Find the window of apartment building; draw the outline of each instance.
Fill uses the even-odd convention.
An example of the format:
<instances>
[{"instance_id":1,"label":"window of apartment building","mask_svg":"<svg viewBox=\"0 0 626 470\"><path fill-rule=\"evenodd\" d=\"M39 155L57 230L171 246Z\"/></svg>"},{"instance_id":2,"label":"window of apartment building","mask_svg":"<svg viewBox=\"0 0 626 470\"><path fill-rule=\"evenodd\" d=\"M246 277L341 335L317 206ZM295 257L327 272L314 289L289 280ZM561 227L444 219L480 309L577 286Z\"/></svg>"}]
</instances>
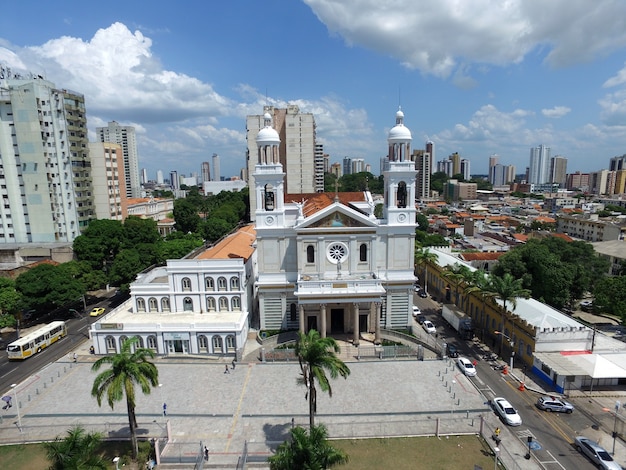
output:
<instances>
[{"instance_id":1,"label":"window of apartment building","mask_svg":"<svg viewBox=\"0 0 626 470\"><path fill-rule=\"evenodd\" d=\"M239 290L239 278L235 276L231 278L230 282L231 290Z\"/></svg>"},{"instance_id":2,"label":"window of apartment building","mask_svg":"<svg viewBox=\"0 0 626 470\"><path fill-rule=\"evenodd\" d=\"M163 297L161 300L161 308L163 312L170 312L170 301L168 297Z\"/></svg>"},{"instance_id":3,"label":"window of apartment building","mask_svg":"<svg viewBox=\"0 0 626 470\"><path fill-rule=\"evenodd\" d=\"M193 302L191 298L189 297L185 297L183 300L183 310L186 311L193 311Z\"/></svg>"},{"instance_id":4,"label":"window of apartment building","mask_svg":"<svg viewBox=\"0 0 626 470\"><path fill-rule=\"evenodd\" d=\"M361 244L359 248L359 260L362 262L366 262L367 260L367 245L365 244Z\"/></svg>"},{"instance_id":5,"label":"window of apartment building","mask_svg":"<svg viewBox=\"0 0 626 470\"><path fill-rule=\"evenodd\" d=\"M206 298L207 306L207 311L212 312L214 312L216 309L216 303L214 298L212 297L208 297Z\"/></svg>"},{"instance_id":6,"label":"window of apartment building","mask_svg":"<svg viewBox=\"0 0 626 470\"><path fill-rule=\"evenodd\" d=\"M227 284L226 279L225 277L221 277L219 278L218 279L218 289L219 291L223 291L227 290Z\"/></svg>"},{"instance_id":7,"label":"window of apartment building","mask_svg":"<svg viewBox=\"0 0 626 470\"><path fill-rule=\"evenodd\" d=\"M199 335L198 338L198 346L199 352L209 353L208 352L208 338L204 335Z\"/></svg>"},{"instance_id":8,"label":"window of apartment building","mask_svg":"<svg viewBox=\"0 0 626 470\"><path fill-rule=\"evenodd\" d=\"M233 311L237 311L241 309L241 302L239 297L237 296L236 296L232 298L232 309Z\"/></svg>"},{"instance_id":9,"label":"window of apartment building","mask_svg":"<svg viewBox=\"0 0 626 470\"><path fill-rule=\"evenodd\" d=\"M236 346L235 336L233 335L228 335L226 338L226 342L227 352L235 352Z\"/></svg>"},{"instance_id":10,"label":"window of apartment building","mask_svg":"<svg viewBox=\"0 0 626 470\"><path fill-rule=\"evenodd\" d=\"M185 291L191 291L191 282L189 278L186 277L181 280L182 290Z\"/></svg>"},{"instance_id":11,"label":"window of apartment building","mask_svg":"<svg viewBox=\"0 0 626 470\"><path fill-rule=\"evenodd\" d=\"M314 263L315 261L315 250L313 245L308 245L306 250L307 256L307 263Z\"/></svg>"},{"instance_id":12,"label":"window of apartment building","mask_svg":"<svg viewBox=\"0 0 626 470\"><path fill-rule=\"evenodd\" d=\"M147 338L147 348L151 350L156 353L157 351L158 353L158 345L156 336L150 334Z\"/></svg>"},{"instance_id":13,"label":"window of apartment building","mask_svg":"<svg viewBox=\"0 0 626 470\"><path fill-rule=\"evenodd\" d=\"M158 303L156 298L152 297L148 299L148 311L151 312L153 311L158 312Z\"/></svg>"},{"instance_id":14,"label":"window of apartment building","mask_svg":"<svg viewBox=\"0 0 626 470\"><path fill-rule=\"evenodd\" d=\"M222 311L228 311L228 299L225 297L220 297L219 300L219 310Z\"/></svg>"},{"instance_id":15,"label":"window of apartment building","mask_svg":"<svg viewBox=\"0 0 626 470\"><path fill-rule=\"evenodd\" d=\"M216 335L212 337L212 340L213 352L222 352L223 348L223 341L221 336L217 335Z\"/></svg>"},{"instance_id":16,"label":"window of apartment building","mask_svg":"<svg viewBox=\"0 0 626 470\"><path fill-rule=\"evenodd\" d=\"M145 307L145 300L142 298L137 298L137 311L140 312L145 312L146 308Z\"/></svg>"},{"instance_id":17,"label":"window of apartment building","mask_svg":"<svg viewBox=\"0 0 626 470\"><path fill-rule=\"evenodd\" d=\"M108 353L116 353L117 351L116 346L116 342L114 337L109 335L105 339L105 344L107 352Z\"/></svg>"}]
</instances>

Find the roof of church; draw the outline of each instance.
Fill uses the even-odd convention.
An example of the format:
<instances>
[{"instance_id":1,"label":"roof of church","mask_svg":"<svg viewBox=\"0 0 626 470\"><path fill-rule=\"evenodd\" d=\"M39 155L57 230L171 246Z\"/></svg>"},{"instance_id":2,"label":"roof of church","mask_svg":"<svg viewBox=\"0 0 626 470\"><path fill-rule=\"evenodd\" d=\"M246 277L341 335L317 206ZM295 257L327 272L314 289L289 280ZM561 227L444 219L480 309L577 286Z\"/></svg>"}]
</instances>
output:
<instances>
[{"instance_id":1,"label":"roof of church","mask_svg":"<svg viewBox=\"0 0 626 470\"><path fill-rule=\"evenodd\" d=\"M303 214L305 217L309 217L329 206L335 202L335 195L341 204L348 206L356 202L362 203L367 201L365 194L362 190L357 192L340 192L336 193L332 192L297 194L286 194L284 198L285 203L299 203L304 200Z\"/></svg>"},{"instance_id":2,"label":"roof of church","mask_svg":"<svg viewBox=\"0 0 626 470\"><path fill-rule=\"evenodd\" d=\"M254 251L253 244L256 238L256 231L253 223L245 226L233 233L227 236L215 245L201 252L195 259L223 259L242 258L247 261Z\"/></svg>"}]
</instances>

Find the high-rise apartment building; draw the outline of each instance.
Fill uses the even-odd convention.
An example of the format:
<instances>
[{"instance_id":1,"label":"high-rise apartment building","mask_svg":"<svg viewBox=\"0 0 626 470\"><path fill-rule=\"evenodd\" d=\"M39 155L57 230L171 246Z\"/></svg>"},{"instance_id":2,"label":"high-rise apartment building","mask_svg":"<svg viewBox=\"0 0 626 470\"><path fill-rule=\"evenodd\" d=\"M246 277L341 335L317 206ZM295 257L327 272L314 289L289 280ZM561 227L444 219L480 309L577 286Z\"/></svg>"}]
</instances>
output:
<instances>
[{"instance_id":1,"label":"high-rise apartment building","mask_svg":"<svg viewBox=\"0 0 626 470\"><path fill-rule=\"evenodd\" d=\"M431 155L427 152L423 150L413 150L413 158L415 162L417 172L416 181L416 198L419 200L424 200L430 198L431 168Z\"/></svg>"},{"instance_id":2,"label":"high-rise apartment building","mask_svg":"<svg viewBox=\"0 0 626 470\"><path fill-rule=\"evenodd\" d=\"M202 162L201 166L202 182L209 181L211 180L210 163L208 162Z\"/></svg>"},{"instance_id":3,"label":"high-rise apartment building","mask_svg":"<svg viewBox=\"0 0 626 470\"><path fill-rule=\"evenodd\" d=\"M98 127L96 131L99 142L110 142L120 144L123 150L124 164L124 176L126 192L126 197L131 198L137 198L141 196L141 187L139 179L139 165L137 148L135 132L135 128L131 126L121 126L115 121L110 121L107 127Z\"/></svg>"},{"instance_id":4,"label":"high-rise apartment building","mask_svg":"<svg viewBox=\"0 0 626 470\"><path fill-rule=\"evenodd\" d=\"M352 161L351 157L345 156L343 159L343 165L342 167L343 175L348 175L352 173L352 165L351 161Z\"/></svg>"},{"instance_id":5,"label":"high-rise apartment building","mask_svg":"<svg viewBox=\"0 0 626 470\"><path fill-rule=\"evenodd\" d=\"M119 144L107 142L90 142L89 149L91 158L95 214L98 219L106 219L123 221L127 216L128 202L125 189L123 149Z\"/></svg>"},{"instance_id":6,"label":"high-rise apartment building","mask_svg":"<svg viewBox=\"0 0 626 470\"><path fill-rule=\"evenodd\" d=\"M460 164L460 172L463 176L463 180L469 181L471 178L470 160L468 159L461 159Z\"/></svg>"},{"instance_id":7,"label":"high-rise apartment building","mask_svg":"<svg viewBox=\"0 0 626 470\"><path fill-rule=\"evenodd\" d=\"M91 169L88 144L85 104L83 95L70 91L55 88L54 84L40 77L25 79L5 72L0 82L0 192L3 202L0 206L0 243L72 242L95 216L93 203Z\"/></svg>"},{"instance_id":8,"label":"high-rise apartment building","mask_svg":"<svg viewBox=\"0 0 626 470\"><path fill-rule=\"evenodd\" d=\"M172 170L170 173L170 185L173 191L180 189L180 182L178 174L176 170Z\"/></svg>"},{"instance_id":9,"label":"high-rise apartment building","mask_svg":"<svg viewBox=\"0 0 626 470\"><path fill-rule=\"evenodd\" d=\"M144 184L148 183L149 179L148 178L148 172L146 168L143 168L141 171L141 183Z\"/></svg>"},{"instance_id":10,"label":"high-rise apartment building","mask_svg":"<svg viewBox=\"0 0 626 470\"><path fill-rule=\"evenodd\" d=\"M558 183L560 188L565 188L566 183L567 169L567 159L561 156L557 155L551 159L550 164L550 183Z\"/></svg>"},{"instance_id":11,"label":"high-rise apartment building","mask_svg":"<svg viewBox=\"0 0 626 470\"><path fill-rule=\"evenodd\" d=\"M490 168L490 182L494 187L499 186L504 186L511 183L515 181L515 166L511 165L503 165L498 163Z\"/></svg>"},{"instance_id":12,"label":"high-rise apartment building","mask_svg":"<svg viewBox=\"0 0 626 470\"><path fill-rule=\"evenodd\" d=\"M611 171L626 170L626 153L625 155L612 157L610 160L609 169Z\"/></svg>"},{"instance_id":13,"label":"high-rise apartment building","mask_svg":"<svg viewBox=\"0 0 626 470\"><path fill-rule=\"evenodd\" d=\"M448 157L448 158L452 163L452 175L450 176L456 175L461 173L461 157L459 153L455 152Z\"/></svg>"},{"instance_id":14,"label":"high-rise apartment building","mask_svg":"<svg viewBox=\"0 0 626 470\"><path fill-rule=\"evenodd\" d=\"M212 156L213 170L213 181L221 181L221 173L220 162L220 158L218 154L214 153Z\"/></svg>"},{"instance_id":15,"label":"high-rise apartment building","mask_svg":"<svg viewBox=\"0 0 626 470\"><path fill-rule=\"evenodd\" d=\"M164 182L163 171L161 170L157 170L157 173L156 178L157 184L162 185Z\"/></svg>"},{"instance_id":16,"label":"high-rise apartment building","mask_svg":"<svg viewBox=\"0 0 626 470\"><path fill-rule=\"evenodd\" d=\"M425 147L426 153L430 154L430 166L431 172L435 172L435 167L434 162L436 161L435 150L435 143L429 140L426 143Z\"/></svg>"},{"instance_id":17,"label":"high-rise apartment building","mask_svg":"<svg viewBox=\"0 0 626 470\"><path fill-rule=\"evenodd\" d=\"M264 117L266 113L270 115L274 128L280 136L280 162L286 175L284 184L286 194L303 194L316 192L316 181L320 181L316 174L315 153L315 122L313 114L300 112L298 105L288 105L287 109L279 109L272 106L264 106L264 115L249 115L246 122L247 140L247 163L249 179L248 183L250 188L255 187L254 176L257 150L256 137L260 130L264 128ZM256 194L250 190L250 201L251 207L256 207ZM256 216L251 210L251 219ZM322 165L318 170L324 170Z\"/></svg>"},{"instance_id":18,"label":"high-rise apartment building","mask_svg":"<svg viewBox=\"0 0 626 470\"><path fill-rule=\"evenodd\" d=\"M533 184L539 184L550 183L550 158L551 148L542 145L530 149L530 163L528 171L528 183Z\"/></svg>"},{"instance_id":19,"label":"high-rise apartment building","mask_svg":"<svg viewBox=\"0 0 626 470\"><path fill-rule=\"evenodd\" d=\"M323 145L315 142L314 161L315 166L314 168L315 186L314 188L316 192L324 192L324 184L325 162L323 147Z\"/></svg>"},{"instance_id":20,"label":"high-rise apartment building","mask_svg":"<svg viewBox=\"0 0 626 470\"><path fill-rule=\"evenodd\" d=\"M566 189L571 190L575 190L588 191L589 189L590 177L589 173L582 173L578 171L568 175L567 180Z\"/></svg>"}]
</instances>

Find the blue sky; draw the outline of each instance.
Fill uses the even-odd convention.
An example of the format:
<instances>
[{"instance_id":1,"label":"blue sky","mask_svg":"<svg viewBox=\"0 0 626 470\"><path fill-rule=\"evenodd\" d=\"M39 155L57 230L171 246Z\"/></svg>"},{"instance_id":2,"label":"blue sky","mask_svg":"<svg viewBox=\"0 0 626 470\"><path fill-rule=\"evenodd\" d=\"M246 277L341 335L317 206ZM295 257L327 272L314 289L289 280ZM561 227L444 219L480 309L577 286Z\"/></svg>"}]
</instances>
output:
<instances>
[{"instance_id":1,"label":"blue sky","mask_svg":"<svg viewBox=\"0 0 626 470\"><path fill-rule=\"evenodd\" d=\"M95 128L113 120L137 128L140 164L153 180L158 169L191 175L215 152L221 156L222 176L238 175L245 164L245 115L261 113L265 103L279 107L294 104L316 116L317 135L334 163L346 156L366 159L379 174L379 158L387 153L386 133L395 123L395 114L400 104L413 137L412 148L423 148L427 138L436 143L436 161L456 152L471 160L472 174L486 173L490 154L498 154L502 164L515 165L519 174L528 166L530 148L542 144L552 147L552 154L568 157L568 172L607 169L610 157L626 153L626 3L622 0L417 0L339 0L119 1L92 4L73 0L50 2L23 0L5 5L0 18L0 62L14 71L39 73L60 87L85 94L91 140L95 140Z\"/></svg>"}]
</instances>

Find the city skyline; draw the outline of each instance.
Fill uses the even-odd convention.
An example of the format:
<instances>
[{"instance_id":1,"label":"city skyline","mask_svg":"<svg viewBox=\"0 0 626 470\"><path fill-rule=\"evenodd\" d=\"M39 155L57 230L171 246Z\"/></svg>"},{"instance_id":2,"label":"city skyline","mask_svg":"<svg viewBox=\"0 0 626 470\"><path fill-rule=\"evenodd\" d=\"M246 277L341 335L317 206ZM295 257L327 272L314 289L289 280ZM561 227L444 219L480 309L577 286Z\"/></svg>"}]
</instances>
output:
<instances>
[{"instance_id":1,"label":"city skyline","mask_svg":"<svg viewBox=\"0 0 626 470\"><path fill-rule=\"evenodd\" d=\"M625 154L626 72L623 56L626 34L620 23L626 12L625 3L607 0L587 4L555 1L547 5L516 1L502 4L476 0L471 2L395 0L393 4L355 0L340 5L323 0L248 2L243 10L238 2L193 3L186 8L156 0L150 8L114 1L96 14L85 14L82 4L69 0L62 7L26 0L5 7L0 23L0 64L18 73L41 74L56 85L85 95L90 142L96 141L95 130L111 121L136 128L139 163L153 180L158 170L192 174L214 154L220 155L223 177L237 176L246 165L245 115L260 114L265 104L281 108L293 103L315 116L318 139L332 162L341 162L343 157L362 158L376 170L390 124L387 117L400 106L406 111L414 149L423 149L428 139L436 143L435 162L455 153L471 161L474 174L487 174L489 155L500 154L501 160L521 170L527 166L529 149L543 144L568 160L568 171L592 172L608 167L611 157ZM584 30L593 30L595 35L580 35ZM568 11L566 20L558 12Z\"/></svg>"}]
</instances>

